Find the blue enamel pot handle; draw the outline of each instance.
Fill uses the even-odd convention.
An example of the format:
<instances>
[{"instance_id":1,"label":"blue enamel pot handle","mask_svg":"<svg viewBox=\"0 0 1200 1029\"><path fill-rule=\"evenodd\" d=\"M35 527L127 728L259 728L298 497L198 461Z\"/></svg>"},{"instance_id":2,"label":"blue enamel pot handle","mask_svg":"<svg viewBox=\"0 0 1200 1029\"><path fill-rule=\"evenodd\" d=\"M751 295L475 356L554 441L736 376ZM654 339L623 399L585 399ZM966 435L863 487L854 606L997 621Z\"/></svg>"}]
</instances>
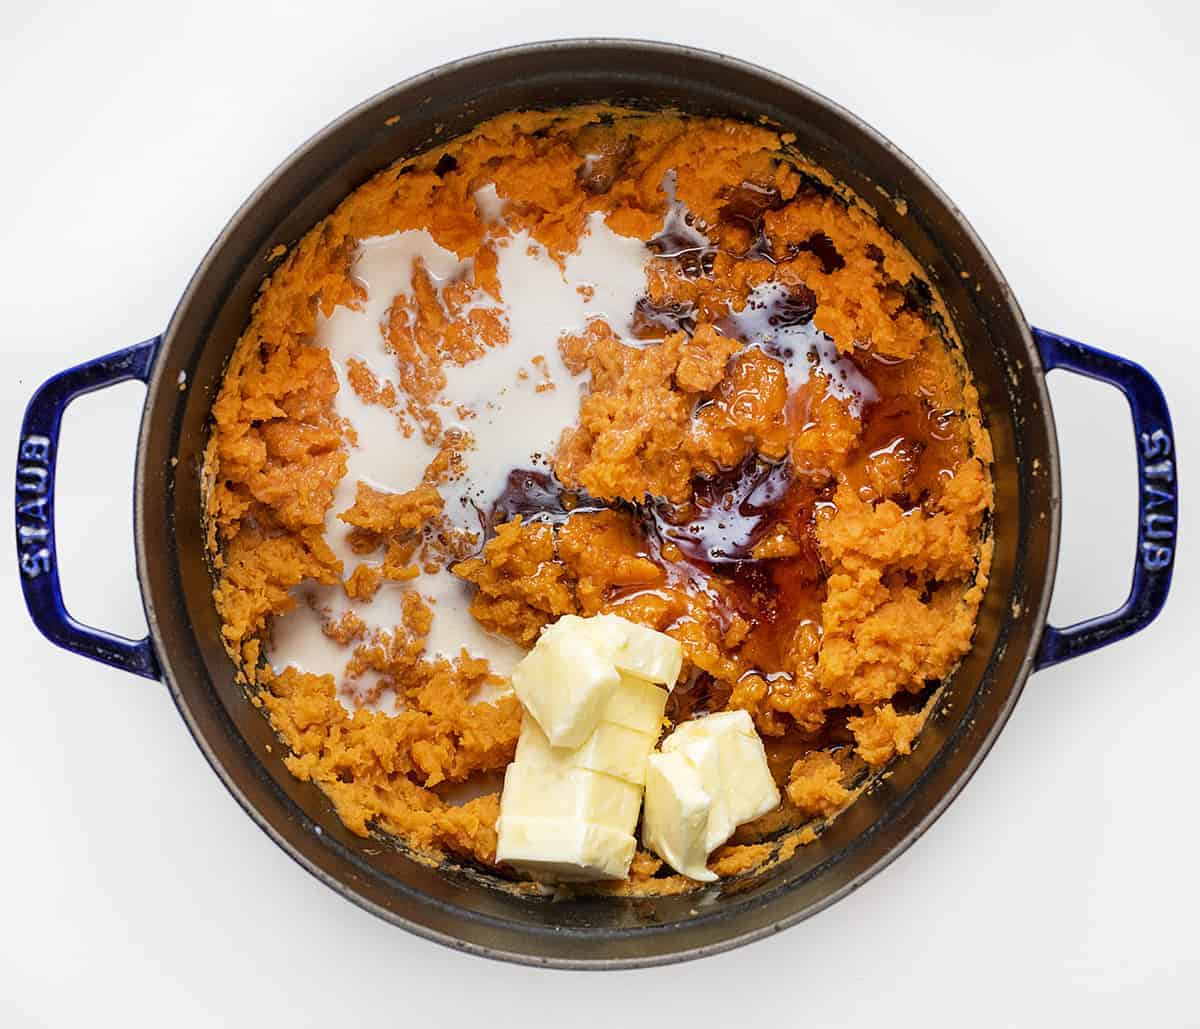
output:
<instances>
[{"instance_id":1,"label":"blue enamel pot handle","mask_svg":"<svg viewBox=\"0 0 1200 1029\"><path fill-rule=\"evenodd\" d=\"M1062 628L1045 626L1035 660L1035 668L1041 669L1123 639L1147 626L1161 611L1168 595L1177 545L1178 519L1178 482L1172 425L1164 394L1156 381L1140 364L1046 331L1032 329L1045 371L1062 369L1112 385L1123 393L1130 406L1136 443L1138 470L1139 520L1131 589L1123 605L1114 611Z\"/></svg>"},{"instance_id":2,"label":"blue enamel pot handle","mask_svg":"<svg viewBox=\"0 0 1200 1029\"><path fill-rule=\"evenodd\" d=\"M71 401L84 394L133 379L147 382L162 338L158 337L63 371L45 382L31 399L24 416L18 448L15 488L16 539L21 582L27 607L37 628L51 641L67 649L121 669L156 680L162 676L149 636L135 641L78 622L65 608L61 591L54 534L55 472L62 415Z\"/></svg>"},{"instance_id":3,"label":"blue enamel pot handle","mask_svg":"<svg viewBox=\"0 0 1200 1029\"><path fill-rule=\"evenodd\" d=\"M40 631L54 643L85 656L149 678L162 677L150 638L132 640L80 623L67 612L62 600L54 538L54 488L56 455L63 411L75 397L130 379L147 381L162 340L158 337L64 371L48 380L34 395L25 414L19 443L15 492L16 535L22 587L29 612ZM1178 487L1172 426L1164 396L1156 381L1138 364L1043 330L1032 330L1046 371L1059 368L1096 379L1118 388L1129 401L1137 445L1140 512L1131 591L1120 609L1064 628L1045 626L1036 657L1036 668L1043 668L1120 640L1147 626L1161 610L1167 597L1174 562L1178 524Z\"/></svg>"}]
</instances>

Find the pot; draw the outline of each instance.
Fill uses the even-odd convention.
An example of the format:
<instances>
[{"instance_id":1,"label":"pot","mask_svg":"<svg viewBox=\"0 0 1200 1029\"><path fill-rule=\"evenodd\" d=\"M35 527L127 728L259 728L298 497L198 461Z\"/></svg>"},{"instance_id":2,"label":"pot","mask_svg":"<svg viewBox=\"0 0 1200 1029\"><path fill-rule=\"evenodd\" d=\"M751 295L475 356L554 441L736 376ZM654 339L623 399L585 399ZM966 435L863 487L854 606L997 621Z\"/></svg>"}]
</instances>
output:
<instances>
[{"instance_id":1,"label":"pot","mask_svg":"<svg viewBox=\"0 0 1200 1029\"><path fill-rule=\"evenodd\" d=\"M28 406L19 443L16 483L16 530L23 591L34 623L53 643L166 684L199 747L235 798L270 837L322 882L376 915L426 937L469 952L526 963L579 968L644 966L693 958L739 945L799 922L853 890L908 848L961 790L1002 729L1030 672L1119 640L1146 626L1166 602L1178 528L1172 426L1161 390L1147 372L1132 362L1028 325L999 269L956 207L918 167L886 139L825 97L773 73L726 57L667 44L603 39L549 42L501 50L446 65L394 87L352 110L296 151L237 212L198 268L163 335L65 371L43 384ZM914 752L791 859L748 879L716 883L682 897L630 900L581 897L562 901L521 898L493 887L482 872L449 864L434 869L346 830L320 791L288 773L270 725L248 701L221 644L204 549L199 468L212 399L276 247L292 243L374 172L513 107L559 107L598 100L744 118L763 116L797 137L796 147L865 198L903 200L879 203L879 219L916 256L945 298L965 345L995 447L995 556L973 648L949 683ZM148 383L137 451L134 505L137 571L150 632L141 640L124 639L74 620L62 606L54 539L54 473L61 414L73 397L128 379ZM1130 596L1120 609L1064 629L1046 625L1059 543L1060 466L1045 374L1057 367L1114 385L1129 400L1138 455L1140 515Z\"/></svg>"}]
</instances>

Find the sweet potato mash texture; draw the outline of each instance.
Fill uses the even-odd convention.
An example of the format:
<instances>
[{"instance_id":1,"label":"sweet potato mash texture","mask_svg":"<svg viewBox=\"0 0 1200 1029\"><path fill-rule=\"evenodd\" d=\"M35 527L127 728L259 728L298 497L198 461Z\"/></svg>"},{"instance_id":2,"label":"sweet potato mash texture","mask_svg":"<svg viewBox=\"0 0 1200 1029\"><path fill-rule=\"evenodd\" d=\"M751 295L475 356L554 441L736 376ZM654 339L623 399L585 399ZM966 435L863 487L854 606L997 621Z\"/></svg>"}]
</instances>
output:
<instances>
[{"instance_id":1,"label":"sweet potato mash texture","mask_svg":"<svg viewBox=\"0 0 1200 1029\"><path fill-rule=\"evenodd\" d=\"M471 613L484 628L528 647L544 625L565 614L617 613L678 637L687 659L667 712L674 722L722 708L743 708L753 715L786 800L712 856L712 868L728 876L759 866L788 831L793 846L854 799L871 772L913 747L935 690L969 648L990 562L991 448L968 372L944 308L908 253L879 227L868 207L793 154L771 129L729 121L591 109L507 115L370 179L297 243L264 284L215 404L205 467L208 532L224 641L251 694L288 748L287 767L324 790L351 831L394 834L418 851L495 867L497 793L452 805L445 789L501 770L512 759L522 711L512 695L479 703L476 691L497 680L483 659L430 660L423 651L432 610L415 587L393 634L370 635L352 614L324 627L354 670L369 670L396 692L396 710L347 709L332 677L273 667L266 659L273 621L291 609L301 583L339 584L364 605L385 580L416 583L423 567L446 565L474 589ZM646 297L631 314L643 346L626 345L601 321L579 334L545 342L591 382L552 455L554 517L496 517L484 533L438 550L428 542L445 514L438 490L465 441L446 441L420 486L388 495L363 482L349 510L333 512L360 553L385 554L384 562L345 568L324 539L326 514L345 467L349 428L333 410L338 384L326 351L312 344L318 314L362 301L349 267L361 239L424 228L439 245L475 262L465 288L503 300L492 244L496 232L527 231L556 257L575 251L589 214L600 211L613 232L646 242ZM505 326L447 291L439 300L417 267L412 301L393 310L394 385L383 387L365 365L351 377L358 395L390 407L403 402L421 432L438 438L429 401L444 363L505 342ZM790 354L744 332L752 298L766 298L768 323L809 325L829 349L799 377ZM641 851L621 892L676 892L691 886ZM503 226L484 224L473 196L489 183L506 205ZM710 244L680 248L669 237L673 211ZM854 397L831 381L847 374L870 389Z\"/></svg>"}]
</instances>

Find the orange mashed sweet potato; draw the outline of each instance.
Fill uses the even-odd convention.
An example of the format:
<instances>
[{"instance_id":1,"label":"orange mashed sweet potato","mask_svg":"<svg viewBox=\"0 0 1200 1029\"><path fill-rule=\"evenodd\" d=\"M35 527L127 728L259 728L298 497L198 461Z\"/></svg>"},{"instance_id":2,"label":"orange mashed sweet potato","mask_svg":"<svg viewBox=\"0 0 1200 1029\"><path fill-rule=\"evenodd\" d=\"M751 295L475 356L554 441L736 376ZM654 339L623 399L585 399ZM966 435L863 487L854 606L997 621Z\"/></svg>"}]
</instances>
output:
<instances>
[{"instance_id":1,"label":"orange mashed sweet potato","mask_svg":"<svg viewBox=\"0 0 1200 1029\"><path fill-rule=\"evenodd\" d=\"M915 263L861 202L794 154L772 129L730 121L594 109L510 114L373 177L302 238L266 280L216 399L205 465L208 541L225 644L249 692L288 747L287 768L323 789L350 831L398 836L410 849L513 873L495 865L497 793L453 804L446 789L503 770L513 756L522 710L512 694L480 701L479 689L498 680L484 659L425 655L432 611L418 588L422 571L445 566L474 589L470 612L484 629L528 647L543 627L564 614L618 613L679 638L686 662L667 709L672 722L731 707L748 710L762 735L785 802L711 856L719 875L736 875L801 842L853 800L876 769L913 747L937 690L969 648L990 565L991 450L973 386L946 311ZM574 251L593 211L617 234L646 241L646 295L633 319L643 346L627 346L604 321L547 344L591 383L551 456L554 517L498 514L478 537L447 534L439 489L470 442L444 431L431 400L447 363L463 364L506 339L503 321L465 301L477 289L502 302L493 233L524 230L557 258ZM312 342L319 316L363 299L349 268L360 240L416 228L472 264L468 280L436 294L423 267L414 270L412 298L393 306L385 333L396 364L392 384L364 365L351 368L350 385L363 400L399 412L439 450L419 486L394 495L359 481L354 506L333 513L356 553L383 558L348 568L326 542L326 520L354 430L335 413L338 382L326 351ZM340 584L355 603L368 604L384 583L414 583L393 633L371 633L353 612L323 627L345 649L348 673L368 671L396 694L392 711L344 704L333 678L270 665L272 624L295 607L298 586ZM738 333L752 296L770 296L795 324L810 324L832 347L797 388L785 355ZM691 886L642 850L620 892L678 892ZM674 206L712 245L674 249L663 227ZM503 228L484 224L474 193L489 182L506 205ZM714 524L742 521L745 531L728 554L708 547ZM848 368L873 391L856 401L831 383L831 367ZM771 502L729 507L751 487L766 489Z\"/></svg>"}]
</instances>

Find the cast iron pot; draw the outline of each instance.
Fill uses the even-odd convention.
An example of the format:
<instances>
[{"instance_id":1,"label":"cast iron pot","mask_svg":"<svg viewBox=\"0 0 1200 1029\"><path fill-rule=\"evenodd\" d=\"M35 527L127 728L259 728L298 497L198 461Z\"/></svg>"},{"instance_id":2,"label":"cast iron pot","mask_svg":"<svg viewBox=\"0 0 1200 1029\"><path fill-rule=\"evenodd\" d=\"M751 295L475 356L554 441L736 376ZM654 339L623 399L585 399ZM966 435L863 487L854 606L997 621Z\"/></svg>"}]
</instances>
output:
<instances>
[{"instance_id":1,"label":"cast iron pot","mask_svg":"<svg viewBox=\"0 0 1200 1029\"><path fill-rule=\"evenodd\" d=\"M349 112L294 153L237 212L194 275L164 335L65 371L44 383L29 405L19 441L15 529L27 607L39 629L56 644L166 684L196 741L228 789L268 835L321 881L369 911L430 939L474 953L528 963L578 968L646 966L714 953L791 926L853 890L903 852L956 796L991 747L1031 671L1095 649L1147 626L1166 601L1175 547L1177 507L1171 423L1161 391L1146 371L1129 361L1028 326L997 266L958 210L915 164L879 134L831 101L785 78L719 55L658 43L604 39L549 42L502 50L456 62L404 82ZM687 896L646 901L521 899L492 887L483 873L457 867L430 868L346 831L319 790L290 776L268 723L247 701L221 645L203 548L199 467L212 399L276 246L290 244L379 169L511 108L559 106L601 100L752 119L763 115L797 137L797 148L878 206L880 219L917 257L946 300L961 333L996 449L995 560L973 647L913 752L811 845L756 879L714 884ZM73 397L129 379L148 383L136 457L134 508L137 567L150 635L135 642L78 623L63 608L54 549L54 471L61 414ZM1119 610L1061 630L1045 624L1058 551L1060 468L1044 373L1058 366L1120 388L1130 403L1137 442L1141 512L1130 596Z\"/></svg>"}]
</instances>

